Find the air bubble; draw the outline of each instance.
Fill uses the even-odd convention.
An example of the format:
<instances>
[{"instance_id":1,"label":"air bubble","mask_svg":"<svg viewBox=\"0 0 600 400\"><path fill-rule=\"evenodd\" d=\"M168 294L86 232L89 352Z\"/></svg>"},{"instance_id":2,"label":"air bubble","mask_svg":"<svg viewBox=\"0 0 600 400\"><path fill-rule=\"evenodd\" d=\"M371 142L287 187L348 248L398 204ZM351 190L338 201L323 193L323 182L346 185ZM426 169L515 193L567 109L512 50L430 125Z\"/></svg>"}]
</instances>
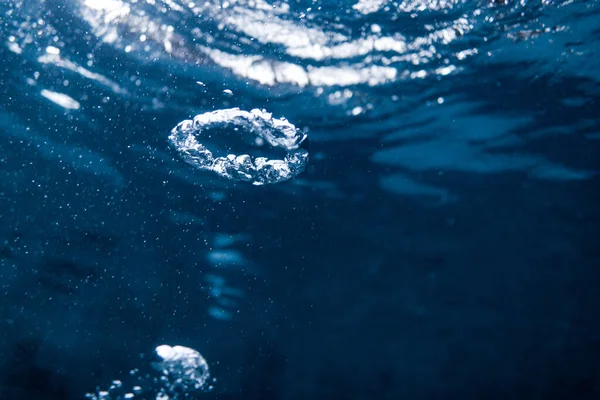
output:
<instances>
[{"instance_id":1,"label":"air bubble","mask_svg":"<svg viewBox=\"0 0 600 400\"><path fill-rule=\"evenodd\" d=\"M203 356L197 350L182 346L177 346L161 345L156 348L156 354L163 360L153 365L157 370L162 371L164 377L166 377L169 386L165 388L168 392L172 392L196 390L202 388L210 376L208 365Z\"/></svg>"},{"instance_id":2,"label":"air bubble","mask_svg":"<svg viewBox=\"0 0 600 400\"><path fill-rule=\"evenodd\" d=\"M283 182L303 172L308 161L308 137L284 118L276 119L269 113L264 110L254 109L249 112L243 111L238 108L232 108L210 112L198 115L192 120L185 120L179 123L171 132L168 140L186 162L201 170L212 171L225 178L236 181L246 181L258 185ZM224 157L214 157L212 152L206 146L199 142L198 137L203 136L208 138L212 135L211 131L220 128L230 128L237 131L241 134L252 134L272 147L284 149L286 153L284 159L270 159L263 157L254 158L248 154L237 155L231 154Z\"/></svg>"}]
</instances>

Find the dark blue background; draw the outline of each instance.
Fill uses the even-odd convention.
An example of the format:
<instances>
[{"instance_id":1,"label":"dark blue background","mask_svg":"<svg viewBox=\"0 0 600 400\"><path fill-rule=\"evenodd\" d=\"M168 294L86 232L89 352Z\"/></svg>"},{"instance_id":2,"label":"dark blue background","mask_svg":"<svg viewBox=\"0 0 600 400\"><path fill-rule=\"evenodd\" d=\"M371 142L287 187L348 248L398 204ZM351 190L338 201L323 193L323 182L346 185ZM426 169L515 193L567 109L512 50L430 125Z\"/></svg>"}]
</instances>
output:
<instances>
[{"instance_id":1,"label":"dark blue background","mask_svg":"<svg viewBox=\"0 0 600 400\"><path fill-rule=\"evenodd\" d=\"M383 9L366 17L340 12L343 28L356 39L371 22L411 37L427 30L424 26L480 9L498 21L485 26L479 18L474 30L442 50L450 53L475 46L479 56L465 60L451 75L431 73L441 65L393 64L400 71L428 70L426 79L399 79L385 84L324 87L265 86L239 76L202 58L195 45L186 44L178 55L154 58L124 52L119 44L102 43L75 11L77 1L27 3L3 2L0 61L0 399L72 399L126 377L133 367L150 371L148 358L158 344L182 344L202 352L216 380L213 390L191 397L225 399L477 399L600 399L600 255L599 251L600 89L597 61L599 5L596 1L531 6L482 4L457 6L449 12L424 12L415 18ZM245 109L263 107L307 130L311 138L311 160L306 173L290 182L261 187L227 181L187 166L167 144L168 131L180 121L204 111L236 106ZM123 94L69 69L39 61L47 45L60 46L62 57L85 67L87 53L94 53L94 70L127 90ZM67 110L40 96L41 88L67 94L81 103L78 110ZM311 23L329 27L335 21L335 9L353 10L351 5L325 4ZM189 32L196 25L209 30L215 21L191 17L173 21L177 32ZM9 49L10 36L33 33L31 45L18 53ZM303 64L274 46L255 44L257 53ZM327 95L346 87L354 93L341 107L326 101ZM149 17L168 23L172 17L146 5ZM351 109L368 104L372 109L352 117ZM339 66L352 60L324 60L321 65ZM218 38L224 42L240 39L224 31ZM306 9L307 4L293 3L291 13ZM42 28L30 25L40 17L46 21Z\"/></svg>"}]
</instances>

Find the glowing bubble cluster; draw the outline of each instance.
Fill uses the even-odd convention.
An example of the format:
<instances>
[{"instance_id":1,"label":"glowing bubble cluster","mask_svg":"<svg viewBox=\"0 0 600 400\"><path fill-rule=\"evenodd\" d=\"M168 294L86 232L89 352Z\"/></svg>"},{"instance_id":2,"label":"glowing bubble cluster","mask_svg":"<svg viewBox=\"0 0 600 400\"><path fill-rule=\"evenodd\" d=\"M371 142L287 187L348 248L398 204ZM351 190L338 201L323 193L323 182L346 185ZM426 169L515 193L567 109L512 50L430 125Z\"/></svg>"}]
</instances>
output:
<instances>
[{"instance_id":1,"label":"glowing bubble cluster","mask_svg":"<svg viewBox=\"0 0 600 400\"><path fill-rule=\"evenodd\" d=\"M236 108L213 111L198 115L192 120L185 120L181 122L170 132L169 141L185 161L199 169L215 172L220 176L235 181L246 181L258 185L283 182L303 172L308 161L308 137L284 118L277 119L264 110L254 109L249 112ZM286 153L284 159L271 159L264 157L253 157L248 154L236 155L232 154L222 157L216 157L204 144L200 143L199 138L203 137L207 139L215 129L230 129L241 133L254 135L272 147L283 149Z\"/></svg>"}]
</instances>

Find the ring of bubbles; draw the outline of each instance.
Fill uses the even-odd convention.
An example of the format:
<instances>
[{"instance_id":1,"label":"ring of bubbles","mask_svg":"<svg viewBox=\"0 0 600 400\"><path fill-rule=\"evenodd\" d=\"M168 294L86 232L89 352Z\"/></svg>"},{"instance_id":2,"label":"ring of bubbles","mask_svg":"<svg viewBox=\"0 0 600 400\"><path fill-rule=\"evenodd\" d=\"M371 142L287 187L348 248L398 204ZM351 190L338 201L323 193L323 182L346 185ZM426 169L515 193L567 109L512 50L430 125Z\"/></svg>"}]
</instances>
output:
<instances>
[{"instance_id":1,"label":"ring of bubbles","mask_svg":"<svg viewBox=\"0 0 600 400\"><path fill-rule=\"evenodd\" d=\"M283 182L303 172L308 161L308 137L284 118L277 119L264 110L254 109L249 112L234 108L209 112L195 116L193 120L184 120L172 129L169 139L171 144L185 161L199 169L215 172L222 177L236 181L246 181L256 185L260 185ZM204 135L208 135L210 131L218 128L234 128L245 134L253 134L262 139L272 147L284 149L287 153L283 159L269 159L265 157L253 157L247 154L238 155L230 154L224 157L214 157L211 151L197 139Z\"/></svg>"}]
</instances>

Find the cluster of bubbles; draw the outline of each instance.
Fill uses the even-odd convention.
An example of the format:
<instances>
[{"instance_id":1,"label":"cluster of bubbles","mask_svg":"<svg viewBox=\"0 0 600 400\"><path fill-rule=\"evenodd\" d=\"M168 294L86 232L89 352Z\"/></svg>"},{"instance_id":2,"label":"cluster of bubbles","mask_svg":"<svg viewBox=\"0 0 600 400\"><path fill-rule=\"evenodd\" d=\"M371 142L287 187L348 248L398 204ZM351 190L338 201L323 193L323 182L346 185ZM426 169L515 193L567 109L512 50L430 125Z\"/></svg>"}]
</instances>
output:
<instances>
[{"instance_id":1,"label":"cluster of bubbles","mask_svg":"<svg viewBox=\"0 0 600 400\"><path fill-rule=\"evenodd\" d=\"M249 112L235 108L219 110L198 115L192 120L185 120L179 123L171 132L169 140L172 145L179 153L184 160L198 169L212 171L225 178L236 181L246 181L256 185L260 185L283 182L303 172L308 161L308 137L284 118L277 119L264 110L254 109ZM215 157L207 147L198 141L198 136L210 137L213 129L230 129L247 134L255 135L258 139L265 142L272 147L285 150L287 155L282 159L269 159L265 157L253 157L247 154L236 155L231 153L224 157Z\"/></svg>"},{"instance_id":2,"label":"cluster of bubbles","mask_svg":"<svg viewBox=\"0 0 600 400\"><path fill-rule=\"evenodd\" d=\"M161 345L156 348L156 352L162 361L154 363L154 367L162 373L161 381L165 384L164 388L165 394L170 393L184 393L190 390L197 390L202 389L210 376L208 364L201 354L195 350L184 346L177 346Z\"/></svg>"},{"instance_id":3,"label":"cluster of bubbles","mask_svg":"<svg viewBox=\"0 0 600 400\"><path fill-rule=\"evenodd\" d=\"M158 376L154 374L142 374L136 369L130 371L130 375L135 382L127 386L120 380L114 380L108 388L97 388L94 393L86 393L85 398L92 400L116 400L139 399L171 400L191 398L200 390L211 390L213 386L207 386L210 376L208 364L202 355L194 349L182 346L159 345L154 351L160 360L152 363L154 370L159 372Z\"/></svg>"}]
</instances>

